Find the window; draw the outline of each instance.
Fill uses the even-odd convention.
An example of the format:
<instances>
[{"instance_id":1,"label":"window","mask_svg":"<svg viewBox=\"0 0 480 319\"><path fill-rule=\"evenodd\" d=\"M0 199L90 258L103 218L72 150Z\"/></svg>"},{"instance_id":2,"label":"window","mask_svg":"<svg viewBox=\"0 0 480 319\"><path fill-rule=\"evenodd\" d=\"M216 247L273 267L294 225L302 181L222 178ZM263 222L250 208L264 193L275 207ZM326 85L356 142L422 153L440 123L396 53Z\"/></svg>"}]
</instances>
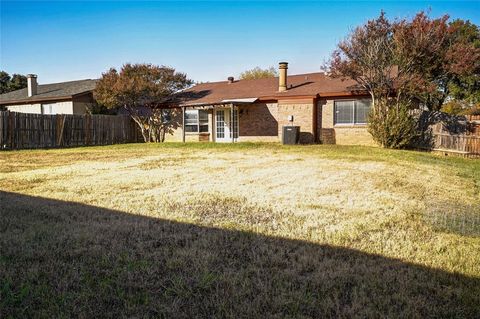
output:
<instances>
[{"instance_id":1,"label":"window","mask_svg":"<svg viewBox=\"0 0 480 319\"><path fill-rule=\"evenodd\" d=\"M54 110L54 107L55 103L51 104L42 104L41 107L41 113L44 114L56 114Z\"/></svg>"},{"instance_id":2,"label":"window","mask_svg":"<svg viewBox=\"0 0 480 319\"><path fill-rule=\"evenodd\" d=\"M225 111L223 110L217 110L216 113L216 137L220 139L221 138L225 138Z\"/></svg>"},{"instance_id":3,"label":"window","mask_svg":"<svg viewBox=\"0 0 480 319\"><path fill-rule=\"evenodd\" d=\"M199 132L208 132L208 112L204 110L199 110Z\"/></svg>"},{"instance_id":4,"label":"window","mask_svg":"<svg viewBox=\"0 0 480 319\"><path fill-rule=\"evenodd\" d=\"M336 101L335 104L335 124L353 124L354 112L354 101Z\"/></svg>"},{"instance_id":5,"label":"window","mask_svg":"<svg viewBox=\"0 0 480 319\"><path fill-rule=\"evenodd\" d=\"M339 101L335 101L335 124L352 124L350 125L359 124L366 124L367 122L368 115L371 105L371 99L363 99L361 100Z\"/></svg>"},{"instance_id":6,"label":"window","mask_svg":"<svg viewBox=\"0 0 480 319\"><path fill-rule=\"evenodd\" d=\"M186 110L185 113L185 132L193 132L197 133L208 132L208 112L204 110Z\"/></svg>"},{"instance_id":7,"label":"window","mask_svg":"<svg viewBox=\"0 0 480 319\"><path fill-rule=\"evenodd\" d=\"M364 100L359 100L355 101L355 123L358 124L366 124L368 119L368 115L370 110L371 104L371 100L369 99L362 99Z\"/></svg>"}]
</instances>

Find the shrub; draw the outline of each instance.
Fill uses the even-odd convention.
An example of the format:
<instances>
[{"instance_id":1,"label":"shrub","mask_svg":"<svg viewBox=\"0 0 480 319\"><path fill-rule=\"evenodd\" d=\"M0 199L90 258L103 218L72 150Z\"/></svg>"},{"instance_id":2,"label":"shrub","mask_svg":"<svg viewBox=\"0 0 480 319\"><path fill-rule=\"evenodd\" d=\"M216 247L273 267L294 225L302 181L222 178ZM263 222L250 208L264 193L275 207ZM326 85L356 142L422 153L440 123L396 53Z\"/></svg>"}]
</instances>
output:
<instances>
[{"instance_id":1,"label":"shrub","mask_svg":"<svg viewBox=\"0 0 480 319\"><path fill-rule=\"evenodd\" d=\"M417 124L415 118L410 114L408 104L402 103L397 106L388 106L377 108L374 112L370 112L369 117L369 123L368 132L372 135L373 139L383 147L396 149L405 148L412 145L414 141L418 136L417 129Z\"/></svg>"},{"instance_id":2,"label":"shrub","mask_svg":"<svg viewBox=\"0 0 480 319\"><path fill-rule=\"evenodd\" d=\"M442 106L441 111L449 114L456 115L460 115L465 113L467 111L466 110L460 102L454 100L446 103Z\"/></svg>"},{"instance_id":3,"label":"shrub","mask_svg":"<svg viewBox=\"0 0 480 319\"><path fill-rule=\"evenodd\" d=\"M467 115L480 115L480 104L479 104L475 106L470 109L467 113Z\"/></svg>"},{"instance_id":4,"label":"shrub","mask_svg":"<svg viewBox=\"0 0 480 319\"><path fill-rule=\"evenodd\" d=\"M466 105L460 101L453 100L453 101L448 102L443 105L441 111L452 115L480 115L480 104L474 105Z\"/></svg>"}]
</instances>

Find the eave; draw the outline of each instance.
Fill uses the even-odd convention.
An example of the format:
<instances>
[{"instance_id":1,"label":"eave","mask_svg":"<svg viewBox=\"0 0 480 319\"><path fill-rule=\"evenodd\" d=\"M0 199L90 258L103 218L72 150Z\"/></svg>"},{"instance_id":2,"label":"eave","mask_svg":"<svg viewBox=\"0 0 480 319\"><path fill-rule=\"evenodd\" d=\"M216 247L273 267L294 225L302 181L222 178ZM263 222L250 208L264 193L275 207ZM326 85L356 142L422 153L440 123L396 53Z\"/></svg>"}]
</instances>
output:
<instances>
[{"instance_id":1,"label":"eave","mask_svg":"<svg viewBox=\"0 0 480 319\"><path fill-rule=\"evenodd\" d=\"M0 101L0 105L20 105L37 103L46 102L62 102L71 100L75 98L83 95L92 93L92 91L86 91L71 95L58 96L48 97L34 97L18 100L2 100Z\"/></svg>"},{"instance_id":2,"label":"eave","mask_svg":"<svg viewBox=\"0 0 480 319\"><path fill-rule=\"evenodd\" d=\"M4 100L0 101L0 105L15 105L30 104L42 102L64 101L72 100L75 97L71 95L67 96L63 96L51 97L45 98L47 97L41 98L32 98L20 100Z\"/></svg>"}]
</instances>

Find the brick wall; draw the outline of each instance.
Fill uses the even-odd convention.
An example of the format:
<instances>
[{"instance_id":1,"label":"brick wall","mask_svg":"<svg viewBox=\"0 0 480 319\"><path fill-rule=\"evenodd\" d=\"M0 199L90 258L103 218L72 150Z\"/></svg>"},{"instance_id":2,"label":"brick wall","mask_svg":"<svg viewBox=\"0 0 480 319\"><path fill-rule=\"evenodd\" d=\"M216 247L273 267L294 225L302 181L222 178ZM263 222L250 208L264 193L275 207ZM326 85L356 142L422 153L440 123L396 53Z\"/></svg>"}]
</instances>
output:
<instances>
[{"instance_id":1,"label":"brick wall","mask_svg":"<svg viewBox=\"0 0 480 319\"><path fill-rule=\"evenodd\" d=\"M320 143L325 144L336 144L336 134L335 129L331 128L323 128L319 130L319 137L318 139Z\"/></svg>"},{"instance_id":2,"label":"brick wall","mask_svg":"<svg viewBox=\"0 0 480 319\"><path fill-rule=\"evenodd\" d=\"M171 117L172 123L170 127L169 126L169 130L165 135L165 141L168 142L181 142L182 140L182 112L181 108L175 108L171 109Z\"/></svg>"},{"instance_id":3,"label":"brick wall","mask_svg":"<svg viewBox=\"0 0 480 319\"><path fill-rule=\"evenodd\" d=\"M312 100L281 100L277 103L257 103L238 107L239 115L239 136L238 141L281 141L282 127L286 125L292 125L288 121L288 115L294 115L293 125L300 126L300 143L312 143L318 141L325 144L376 145L368 132L366 126L334 126L334 99L321 99L316 102ZM179 107L172 117L177 126L166 137L166 141L182 141L182 114ZM187 133L186 140L191 141L205 140L213 141L214 125L213 111L209 110L209 128L211 135L201 137L197 134Z\"/></svg>"},{"instance_id":4,"label":"brick wall","mask_svg":"<svg viewBox=\"0 0 480 319\"><path fill-rule=\"evenodd\" d=\"M337 99L321 99L317 105L321 114L321 128L317 131L319 134L318 138L321 143L328 144L355 145L376 145L371 135L368 133L366 125L338 126L334 125L334 100L341 100L341 98ZM347 98L346 100L351 100L351 98Z\"/></svg>"},{"instance_id":5,"label":"brick wall","mask_svg":"<svg viewBox=\"0 0 480 319\"><path fill-rule=\"evenodd\" d=\"M313 101L309 103L301 102L294 103L292 100L287 103L280 101L278 107L278 132L279 140L281 140L282 134L282 127L288 125L293 124L288 121L288 115L293 115L294 117L293 125L300 126L300 143L304 144L309 143L313 143L315 140L314 132L315 134L314 123L314 106Z\"/></svg>"},{"instance_id":6,"label":"brick wall","mask_svg":"<svg viewBox=\"0 0 480 319\"><path fill-rule=\"evenodd\" d=\"M372 137L368 132L366 127L342 127L338 128L335 128L335 143L342 145L363 145L372 146L376 145Z\"/></svg>"},{"instance_id":7,"label":"brick wall","mask_svg":"<svg viewBox=\"0 0 480 319\"><path fill-rule=\"evenodd\" d=\"M256 104L247 105L238 107L239 115L239 135L242 140L272 140L272 136L278 141L278 124L277 120L278 116L278 107L277 103L254 103Z\"/></svg>"},{"instance_id":8,"label":"brick wall","mask_svg":"<svg viewBox=\"0 0 480 319\"><path fill-rule=\"evenodd\" d=\"M239 142L278 142L280 141L278 136L274 135L276 136L238 136L240 137L236 140Z\"/></svg>"},{"instance_id":9,"label":"brick wall","mask_svg":"<svg viewBox=\"0 0 480 319\"><path fill-rule=\"evenodd\" d=\"M322 105L322 128L333 128L334 126L334 100L327 100L323 99L318 102Z\"/></svg>"}]
</instances>

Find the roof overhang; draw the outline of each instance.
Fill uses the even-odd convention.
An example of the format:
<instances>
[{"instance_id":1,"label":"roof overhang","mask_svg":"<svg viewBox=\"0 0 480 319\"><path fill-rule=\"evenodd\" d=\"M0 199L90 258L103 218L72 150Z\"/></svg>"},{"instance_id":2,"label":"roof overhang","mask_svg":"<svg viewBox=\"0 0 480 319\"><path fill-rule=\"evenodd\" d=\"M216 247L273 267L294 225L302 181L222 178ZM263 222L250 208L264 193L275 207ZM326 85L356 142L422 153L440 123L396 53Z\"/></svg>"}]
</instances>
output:
<instances>
[{"instance_id":1,"label":"roof overhang","mask_svg":"<svg viewBox=\"0 0 480 319\"><path fill-rule=\"evenodd\" d=\"M38 96L34 96L29 98L12 100L0 100L0 105L19 105L39 103L46 102L54 102L58 101L59 102L68 101L80 96L88 94L90 94L94 91L91 90L90 90L82 92L71 95L57 96L46 97Z\"/></svg>"},{"instance_id":2,"label":"roof overhang","mask_svg":"<svg viewBox=\"0 0 480 319\"><path fill-rule=\"evenodd\" d=\"M220 101L223 103L243 104L250 104L255 102L259 99L255 97L251 98L247 98L231 99L227 99Z\"/></svg>"},{"instance_id":3,"label":"roof overhang","mask_svg":"<svg viewBox=\"0 0 480 319\"><path fill-rule=\"evenodd\" d=\"M194 108L195 107L200 108L211 107L221 105L228 105L232 104L237 105L242 105L255 103L259 99L257 98L240 98L238 99L225 99L219 102L205 102L199 103L181 104L178 106L183 107L190 107Z\"/></svg>"},{"instance_id":4,"label":"roof overhang","mask_svg":"<svg viewBox=\"0 0 480 319\"><path fill-rule=\"evenodd\" d=\"M24 99L20 100L0 100L0 105L13 105L32 104L44 102L63 101L67 101L73 99L74 96L69 95L71 96L64 96L50 97L46 97L40 98L42 97Z\"/></svg>"},{"instance_id":5,"label":"roof overhang","mask_svg":"<svg viewBox=\"0 0 480 319\"><path fill-rule=\"evenodd\" d=\"M314 95L281 95L263 96L256 98L239 98L225 99L220 101L214 102L191 103L187 104L181 104L177 106L184 107L212 107L218 105L228 105L226 104L244 105L259 102L265 103L266 102L272 102L276 101L279 102L292 101L299 100L297 101L308 100L312 100L318 98L355 97L360 97L369 96L369 93L365 91L346 91L341 92L329 92L321 93Z\"/></svg>"},{"instance_id":6,"label":"roof overhang","mask_svg":"<svg viewBox=\"0 0 480 319\"><path fill-rule=\"evenodd\" d=\"M366 91L351 91L347 92L343 91L345 92L335 92L319 93L318 95L320 98L325 97L346 97L361 96L365 96L370 94Z\"/></svg>"}]
</instances>

